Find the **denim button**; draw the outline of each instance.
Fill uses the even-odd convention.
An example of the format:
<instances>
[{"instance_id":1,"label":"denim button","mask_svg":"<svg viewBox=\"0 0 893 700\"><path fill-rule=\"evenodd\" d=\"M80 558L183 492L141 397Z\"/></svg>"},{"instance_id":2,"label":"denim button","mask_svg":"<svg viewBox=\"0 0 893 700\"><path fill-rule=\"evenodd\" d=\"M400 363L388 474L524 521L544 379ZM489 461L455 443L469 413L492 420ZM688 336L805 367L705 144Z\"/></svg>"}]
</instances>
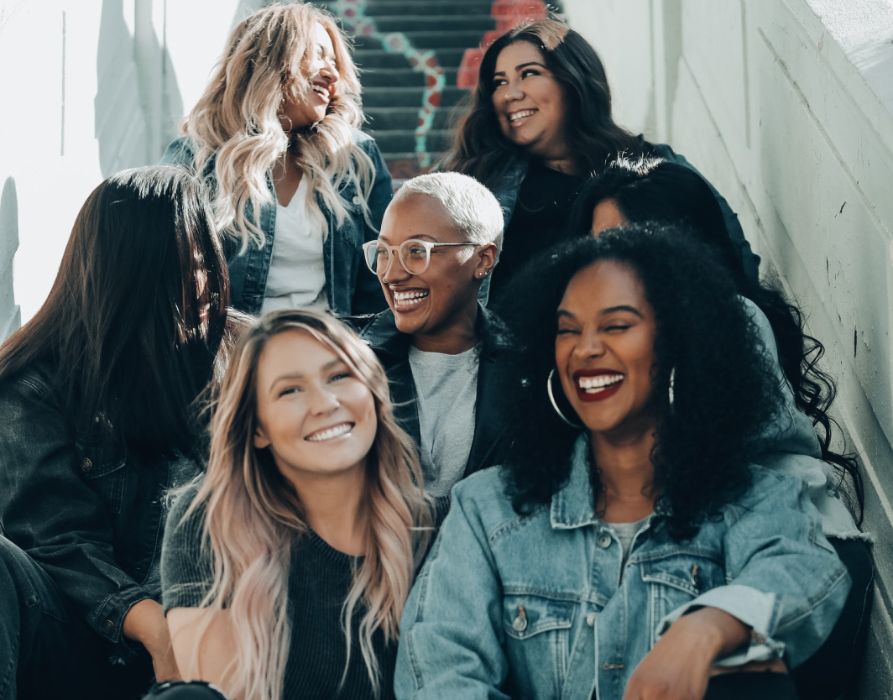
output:
<instances>
[{"instance_id":1,"label":"denim button","mask_svg":"<svg viewBox=\"0 0 893 700\"><path fill-rule=\"evenodd\" d=\"M352 203L356 205L360 204L360 197L358 196L354 196L352 199Z\"/></svg>"},{"instance_id":2,"label":"denim button","mask_svg":"<svg viewBox=\"0 0 893 700\"><path fill-rule=\"evenodd\" d=\"M586 615L585 621L587 625L594 628L596 622L597 616L596 612L591 612Z\"/></svg>"},{"instance_id":3,"label":"denim button","mask_svg":"<svg viewBox=\"0 0 893 700\"><path fill-rule=\"evenodd\" d=\"M512 626L515 631L520 632L525 631L528 625L528 620L524 606L518 606L517 614L512 623Z\"/></svg>"},{"instance_id":4,"label":"denim button","mask_svg":"<svg viewBox=\"0 0 893 700\"><path fill-rule=\"evenodd\" d=\"M607 533L604 533L599 536L597 543L598 547L605 549L609 548L611 544L612 540L611 536Z\"/></svg>"},{"instance_id":5,"label":"denim button","mask_svg":"<svg viewBox=\"0 0 893 700\"><path fill-rule=\"evenodd\" d=\"M85 473L92 471L93 465L92 461L89 457L85 457L82 461L81 466L81 471Z\"/></svg>"}]
</instances>

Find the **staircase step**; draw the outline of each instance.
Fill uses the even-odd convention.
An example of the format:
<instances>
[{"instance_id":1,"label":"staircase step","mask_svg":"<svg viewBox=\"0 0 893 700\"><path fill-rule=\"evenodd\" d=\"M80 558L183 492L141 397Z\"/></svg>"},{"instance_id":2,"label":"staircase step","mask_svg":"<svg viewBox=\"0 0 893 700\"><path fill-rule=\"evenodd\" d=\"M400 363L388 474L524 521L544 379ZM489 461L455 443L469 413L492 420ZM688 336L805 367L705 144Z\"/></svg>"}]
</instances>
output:
<instances>
[{"instance_id":1,"label":"staircase step","mask_svg":"<svg viewBox=\"0 0 893 700\"><path fill-rule=\"evenodd\" d=\"M381 47L380 43L374 40L358 38L356 42L358 49L354 53L354 59L357 64L365 69L378 68L404 68L408 65L406 58L399 54L386 52ZM464 54L465 48L441 48L433 50L440 66L446 68L458 68Z\"/></svg>"},{"instance_id":2,"label":"staircase step","mask_svg":"<svg viewBox=\"0 0 893 700\"><path fill-rule=\"evenodd\" d=\"M404 87L408 86L425 87L425 75L421 72L406 68L402 69L368 68L362 72L361 83L367 89L373 87ZM447 85L456 86L457 68L443 69Z\"/></svg>"},{"instance_id":3,"label":"staircase step","mask_svg":"<svg viewBox=\"0 0 893 700\"><path fill-rule=\"evenodd\" d=\"M413 151L416 145L415 134L411 131L403 130L387 131L375 130L369 132L375 139L378 146L383 153L390 153L406 151ZM445 130L430 130L426 136L426 147L429 152L446 150L452 144L452 132Z\"/></svg>"},{"instance_id":4,"label":"staircase step","mask_svg":"<svg viewBox=\"0 0 893 700\"><path fill-rule=\"evenodd\" d=\"M437 15L432 12L425 15L377 15L373 16L377 29L382 32L402 32L407 33L415 31L436 31L441 30L478 32L480 35L495 28L495 21L490 15Z\"/></svg>"},{"instance_id":5,"label":"staircase step","mask_svg":"<svg viewBox=\"0 0 893 700\"><path fill-rule=\"evenodd\" d=\"M381 130L413 130L417 127L419 110L417 107L380 107L376 108L366 108L365 113L369 121L367 128ZM440 108L434 112L433 129L449 129L456 122L453 110L446 108Z\"/></svg>"},{"instance_id":6,"label":"staircase step","mask_svg":"<svg viewBox=\"0 0 893 700\"><path fill-rule=\"evenodd\" d=\"M460 48L465 49L479 46L483 37L480 31L456 30L446 29L441 31L408 31L404 33L414 47L421 49L454 48Z\"/></svg>"},{"instance_id":7,"label":"staircase step","mask_svg":"<svg viewBox=\"0 0 893 700\"><path fill-rule=\"evenodd\" d=\"M374 18L378 16L399 15L449 14L466 16L471 15L483 15L490 16L492 4L492 0L432 0L428 2L424 0L370 0L367 5L366 14ZM335 1L315 0L314 4L322 6L334 14L338 14Z\"/></svg>"},{"instance_id":8,"label":"staircase step","mask_svg":"<svg viewBox=\"0 0 893 700\"><path fill-rule=\"evenodd\" d=\"M422 92L421 88L405 87L392 88L388 87L374 87L364 90L363 103L367 108L384 107L422 107ZM451 107L457 104L468 94L467 90L449 86L442 91L439 107Z\"/></svg>"}]
</instances>

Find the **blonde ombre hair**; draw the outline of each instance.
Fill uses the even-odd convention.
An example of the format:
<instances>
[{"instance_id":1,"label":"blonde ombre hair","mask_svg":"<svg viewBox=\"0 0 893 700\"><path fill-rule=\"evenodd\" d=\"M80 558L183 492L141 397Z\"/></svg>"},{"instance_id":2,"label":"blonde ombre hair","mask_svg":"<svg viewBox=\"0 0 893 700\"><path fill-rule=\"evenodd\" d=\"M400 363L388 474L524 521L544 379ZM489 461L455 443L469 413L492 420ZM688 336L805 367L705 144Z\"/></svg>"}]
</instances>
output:
<instances>
[{"instance_id":1,"label":"blonde ombre hair","mask_svg":"<svg viewBox=\"0 0 893 700\"><path fill-rule=\"evenodd\" d=\"M288 581L291 545L308 530L300 495L279 473L268 450L254 448L254 437L258 426L256 388L259 359L267 342L280 332L303 330L340 357L373 394L378 424L375 439L366 460L366 506L368 510L368 534L362 562L356 570L341 615L347 653L342 683L350 660L353 614L361 606L365 611L359 623L359 645L372 687L379 693L380 671L373 649L373 634L380 629L388 643L397 639L399 619L412 583L415 566L426 546L431 528L431 511L422 491L422 476L414 445L393 417L386 374L371 349L334 317L308 310L288 310L269 313L246 329L231 356L211 418L211 449L206 475L184 518L201 507L205 509L202 544L212 555L214 580L200 607L228 611L237 651L226 673L226 692L243 700L280 700L292 633L300 633L300 621L288 619ZM197 646L204 643L211 620L207 618L197 637Z\"/></svg>"},{"instance_id":2,"label":"blonde ombre hair","mask_svg":"<svg viewBox=\"0 0 893 700\"><path fill-rule=\"evenodd\" d=\"M257 219L262 205L274 202L268 180L270 169L288 151L291 139L297 139L294 159L307 181L307 206L325 231L325 219L317 203L317 194L341 226L351 205L338 194L341 186L353 182L363 215L369 223L367 198L374 182L375 168L369 156L354 141L354 132L362 123L359 80L344 37L329 14L308 4L294 3L267 6L242 21L231 31L224 54L200 99L184 121L182 129L193 145L195 171L203 175L212 172L216 178L214 205L217 226L241 238L243 252L251 241L262 247L265 237ZM306 69L315 47L312 38L315 25L320 24L332 39L338 76L325 118L302 131L284 132L278 115L284 97L305 98L312 92Z\"/></svg>"}]
</instances>

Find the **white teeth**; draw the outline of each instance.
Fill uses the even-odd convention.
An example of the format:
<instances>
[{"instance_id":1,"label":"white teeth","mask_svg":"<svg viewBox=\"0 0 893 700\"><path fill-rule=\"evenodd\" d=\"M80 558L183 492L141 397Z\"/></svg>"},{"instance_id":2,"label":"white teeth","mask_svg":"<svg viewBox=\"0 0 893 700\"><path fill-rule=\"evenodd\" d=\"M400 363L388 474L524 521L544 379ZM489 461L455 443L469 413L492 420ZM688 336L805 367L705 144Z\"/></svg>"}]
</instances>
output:
<instances>
[{"instance_id":1,"label":"white teeth","mask_svg":"<svg viewBox=\"0 0 893 700\"><path fill-rule=\"evenodd\" d=\"M522 110L508 115L509 122L513 122L520 119L528 117L534 114L536 110L529 109L527 110Z\"/></svg>"},{"instance_id":2,"label":"white teeth","mask_svg":"<svg viewBox=\"0 0 893 700\"><path fill-rule=\"evenodd\" d=\"M307 440L314 442L322 442L336 438L346 434L352 430L354 424L346 422L312 433L304 438Z\"/></svg>"},{"instance_id":3,"label":"white teeth","mask_svg":"<svg viewBox=\"0 0 893 700\"><path fill-rule=\"evenodd\" d=\"M588 393L595 393L620 382L624 379L624 374L613 374L611 375L587 376L582 376L578 377L577 381L579 388Z\"/></svg>"},{"instance_id":4,"label":"white teeth","mask_svg":"<svg viewBox=\"0 0 893 700\"><path fill-rule=\"evenodd\" d=\"M393 296L395 303L398 307L403 307L416 305L420 303L422 299L426 298L430 293L426 290L412 290L403 292L397 291L392 291Z\"/></svg>"}]
</instances>

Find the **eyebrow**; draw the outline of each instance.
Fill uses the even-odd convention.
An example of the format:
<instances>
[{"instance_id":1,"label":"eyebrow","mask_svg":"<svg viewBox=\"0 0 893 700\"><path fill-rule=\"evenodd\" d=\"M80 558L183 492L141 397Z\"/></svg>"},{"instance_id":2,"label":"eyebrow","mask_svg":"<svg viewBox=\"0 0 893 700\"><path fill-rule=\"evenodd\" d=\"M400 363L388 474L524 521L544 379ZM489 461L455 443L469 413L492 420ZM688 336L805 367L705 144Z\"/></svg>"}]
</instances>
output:
<instances>
[{"instance_id":1,"label":"eyebrow","mask_svg":"<svg viewBox=\"0 0 893 700\"><path fill-rule=\"evenodd\" d=\"M644 315L636 308L630 305L615 305L617 306L607 307L599 311L599 315L603 316L618 312L626 312L631 313L644 320ZM557 317L560 318L564 317L574 319L577 317L573 313L567 310L559 308L557 312Z\"/></svg>"},{"instance_id":2,"label":"eyebrow","mask_svg":"<svg viewBox=\"0 0 893 700\"><path fill-rule=\"evenodd\" d=\"M419 233L411 235L407 240L428 240L432 242L437 243L441 241L428 234ZM390 245L390 243L387 237L381 234L378 239Z\"/></svg>"},{"instance_id":3,"label":"eyebrow","mask_svg":"<svg viewBox=\"0 0 893 700\"><path fill-rule=\"evenodd\" d=\"M537 61L529 61L515 66L516 73L526 67L533 65L538 66L542 68L547 69L545 65ZM493 77L505 75L505 71L494 71Z\"/></svg>"},{"instance_id":4,"label":"eyebrow","mask_svg":"<svg viewBox=\"0 0 893 700\"><path fill-rule=\"evenodd\" d=\"M299 372L294 373L289 373L278 376L270 384L269 390L272 390L279 382L289 380L302 379L306 378L304 374ZM320 373L324 373L332 369L337 366L346 364L341 358L336 358L324 364L320 369Z\"/></svg>"}]
</instances>

